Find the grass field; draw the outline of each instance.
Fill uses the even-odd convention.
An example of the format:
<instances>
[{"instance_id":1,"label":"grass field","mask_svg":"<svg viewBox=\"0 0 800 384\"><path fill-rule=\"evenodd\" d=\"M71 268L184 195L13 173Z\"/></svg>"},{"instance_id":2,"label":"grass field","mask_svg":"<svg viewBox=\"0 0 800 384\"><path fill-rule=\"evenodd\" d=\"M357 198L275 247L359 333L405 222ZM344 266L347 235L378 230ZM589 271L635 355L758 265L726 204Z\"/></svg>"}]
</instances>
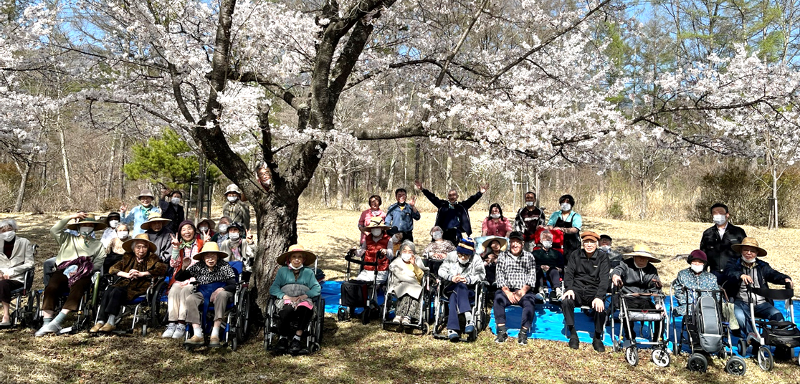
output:
<instances>
[{"instance_id":1,"label":"grass field","mask_svg":"<svg viewBox=\"0 0 800 384\"><path fill-rule=\"evenodd\" d=\"M630 367L619 353L596 353L585 343L576 352L559 342L532 340L524 347L511 343L496 345L488 331L482 333L476 342L455 344L430 338L382 331L376 321L366 326L356 322L337 323L334 316L326 317L324 343L321 351L313 355L293 358L288 356L274 357L263 351L261 333L234 352L201 349L193 353L185 352L178 342L159 339L161 330L155 330L147 336L110 336L90 337L86 334L34 338L29 329L0 332L0 383L111 382L134 383L246 383L251 382L372 383L503 382L543 383L684 383L731 382L739 379L725 374L721 360L714 360L705 375L685 370L686 356L675 358L669 368L657 368L644 354L638 367ZM658 267L663 280L669 282L686 263L675 255L688 253L699 245L700 234L711 224L680 222L628 222L586 217L584 228L611 235L617 248L629 249L635 244L644 243L665 260ZM320 256L320 264L330 279L341 279L344 272L343 252L356 245L358 212L333 210L304 210L299 220L299 242ZM771 231L762 228L744 227L748 234L757 238L770 254L765 260L778 269L796 278L800 277L797 253L792 245L800 233L796 228ZM41 245L37 260L37 284L41 285L41 261L55 254L55 243L48 231L60 215L13 215L21 225L19 235ZM773 372L763 373L752 360L748 360L745 381L752 383L800 383L800 368L796 362L777 363ZM416 226L417 246L424 246L435 214L423 212L423 218ZM473 228L480 228L479 217L473 218ZM13 217L3 213L0 218Z\"/></svg>"}]
</instances>

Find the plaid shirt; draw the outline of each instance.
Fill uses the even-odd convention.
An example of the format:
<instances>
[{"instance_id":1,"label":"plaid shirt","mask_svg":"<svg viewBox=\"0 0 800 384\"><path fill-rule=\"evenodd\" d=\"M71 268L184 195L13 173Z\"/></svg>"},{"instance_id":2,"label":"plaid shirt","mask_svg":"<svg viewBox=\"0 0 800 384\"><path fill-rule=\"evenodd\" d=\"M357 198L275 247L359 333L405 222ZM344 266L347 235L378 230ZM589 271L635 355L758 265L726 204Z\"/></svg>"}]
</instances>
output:
<instances>
[{"instance_id":1,"label":"plaid shirt","mask_svg":"<svg viewBox=\"0 0 800 384\"><path fill-rule=\"evenodd\" d=\"M510 251L501 252L497 260L496 279L496 285L500 288L507 287L513 290L520 289L527 285L532 288L535 286L536 272L536 262L532 253L523 250L521 255L516 258L511 255Z\"/></svg>"}]
</instances>

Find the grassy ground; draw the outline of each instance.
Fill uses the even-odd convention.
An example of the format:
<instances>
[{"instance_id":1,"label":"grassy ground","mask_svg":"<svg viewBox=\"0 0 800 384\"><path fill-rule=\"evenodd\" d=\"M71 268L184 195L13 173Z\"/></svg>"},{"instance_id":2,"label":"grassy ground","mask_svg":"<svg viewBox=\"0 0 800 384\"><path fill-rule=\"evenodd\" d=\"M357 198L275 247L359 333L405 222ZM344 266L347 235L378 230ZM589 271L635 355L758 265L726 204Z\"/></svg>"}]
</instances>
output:
<instances>
[{"instance_id":1,"label":"grassy ground","mask_svg":"<svg viewBox=\"0 0 800 384\"><path fill-rule=\"evenodd\" d=\"M525 348L512 343L501 345L493 344L491 332L483 332L475 343L453 344L431 338L383 331L375 322L366 326L356 322L337 323L334 317L326 317L323 351L306 357L274 357L263 352L260 333L235 352L199 350L193 353L185 352L176 341L159 339L161 329L146 336L112 336L90 337L84 333L72 336L33 338L31 329L0 332L0 382L12 383L71 382L162 382L166 383L319 382L431 383L438 382L492 382L609 383L613 382L656 383L687 383L730 382L736 379L724 373L721 360L714 360L705 375L685 370L686 357L677 357L669 368L657 368L644 353L639 366L630 368L619 353L597 354L585 343L578 351L570 350L565 343L533 340ZM587 217L584 228L611 235L615 240L615 246L625 249L644 242L666 261L658 265L663 281L671 281L686 264L677 254L687 254L699 244L700 234L710 224L678 222L626 222ZM302 211L299 222L300 242L318 254L329 279L342 279L344 272L343 253L357 242L357 212L332 210ZM786 228L773 233L762 228L744 227L748 234L756 237L771 254L765 259L780 270L800 279L800 268L791 242L800 235L800 230ZM55 244L48 232L58 214L16 216L22 227L18 234L39 244L37 285L40 281L41 262L54 254ZM797 362L778 363L771 373L761 372L752 360L747 360L746 381L756 383L797 383L800 372ZM418 246L423 246L435 213L424 213L415 233ZM473 228L480 228L478 217L474 217Z\"/></svg>"}]
</instances>

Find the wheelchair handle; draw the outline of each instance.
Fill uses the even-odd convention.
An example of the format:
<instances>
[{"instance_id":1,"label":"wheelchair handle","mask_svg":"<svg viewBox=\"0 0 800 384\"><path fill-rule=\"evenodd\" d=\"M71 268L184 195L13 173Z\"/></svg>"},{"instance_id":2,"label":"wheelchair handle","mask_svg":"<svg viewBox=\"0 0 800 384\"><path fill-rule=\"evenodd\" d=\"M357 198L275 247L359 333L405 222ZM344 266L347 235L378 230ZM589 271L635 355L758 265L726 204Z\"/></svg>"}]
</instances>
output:
<instances>
[{"instance_id":1,"label":"wheelchair handle","mask_svg":"<svg viewBox=\"0 0 800 384\"><path fill-rule=\"evenodd\" d=\"M345 258L346 261L366 266L372 266L376 267L378 266L378 262L367 262L362 260L356 259L355 259L350 255L348 254Z\"/></svg>"}]
</instances>

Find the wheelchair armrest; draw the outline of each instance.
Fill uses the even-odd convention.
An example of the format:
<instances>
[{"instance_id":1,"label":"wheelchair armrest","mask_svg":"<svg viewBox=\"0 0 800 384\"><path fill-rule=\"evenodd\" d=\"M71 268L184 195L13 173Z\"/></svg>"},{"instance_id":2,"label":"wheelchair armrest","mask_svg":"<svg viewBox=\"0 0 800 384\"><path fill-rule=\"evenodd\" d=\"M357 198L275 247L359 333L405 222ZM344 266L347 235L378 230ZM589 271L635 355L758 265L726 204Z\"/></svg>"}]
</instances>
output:
<instances>
[{"instance_id":1,"label":"wheelchair armrest","mask_svg":"<svg viewBox=\"0 0 800 384\"><path fill-rule=\"evenodd\" d=\"M355 259L353 256L348 254L345 258L345 260L349 262L366 266L372 266L376 267L378 266L378 262L367 262L363 260L359 259Z\"/></svg>"}]
</instances>

